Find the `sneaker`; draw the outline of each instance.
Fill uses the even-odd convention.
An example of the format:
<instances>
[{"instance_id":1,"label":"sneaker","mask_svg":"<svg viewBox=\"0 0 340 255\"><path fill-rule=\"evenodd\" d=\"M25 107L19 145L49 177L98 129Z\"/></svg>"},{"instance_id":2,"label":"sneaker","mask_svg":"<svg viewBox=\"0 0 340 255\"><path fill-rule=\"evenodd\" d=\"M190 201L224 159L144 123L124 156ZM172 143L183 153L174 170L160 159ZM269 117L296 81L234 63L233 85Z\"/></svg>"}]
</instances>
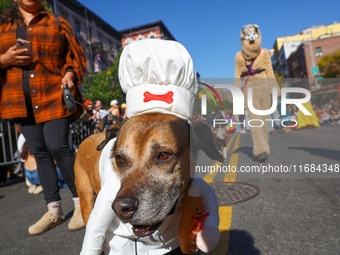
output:
<instances>
[{"instance_id":1,"label":"sneaker","mask_svg":"<svg viewBox=\"0 0 340 255\"><path fill-rule=\"evenodd\" d=\"M28 192L29 194L33 194L33 193L37 187L37 185L33 184L30 186L29 185Z\"/></svg>"},{"instance_id":2,"label":"sneaker","mask_svg":"<svg viewBox=\"0 0 340 255\"><path fill-rule=\"evenodd\" d=\"M61 217L57 215L55 216L48 212L44 214L44 215L40 220L33 225L29 227L28 231L30 235L34 236L42 234L48 230L58 225L59 225L65 221L65 217Z\"/></svg>"},{"instance_id":3,"label":"sneaker","mask_svg":"<svg viewBox=\"0 0 340 255\"><path fill-rule=\"evenodd\" d=\"M37 194L41 193L43 190L42 186L40 185L39 184L33 192L34 195Z\"/></svg>"},{"instance_id":4,"label":"sneaker","mask_svg":"<svg viewBox=\"0 0 340 255\"><path fill-rule=\"evenodd\" d=\"M85 228L85 224L83 218L82 219L81 207L79 206L77 207L75 207L72 218L71 219L68 225L68 229L71 231L77 231L82 229Z\"/></svg>"}]
</instances>

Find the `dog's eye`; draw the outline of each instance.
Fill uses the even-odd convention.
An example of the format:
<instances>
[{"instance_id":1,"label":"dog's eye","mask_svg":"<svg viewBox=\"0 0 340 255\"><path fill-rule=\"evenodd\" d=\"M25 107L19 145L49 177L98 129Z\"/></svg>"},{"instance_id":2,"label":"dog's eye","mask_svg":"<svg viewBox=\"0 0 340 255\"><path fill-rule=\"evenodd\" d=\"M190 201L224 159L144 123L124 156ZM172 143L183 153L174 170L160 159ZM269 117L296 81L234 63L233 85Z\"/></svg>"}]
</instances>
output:
<instances>
[{"instance_id":1,"label":"dog's eye","mask_svg":"<svg viewBox=\"0 0 340 255\"><path fill-rule=\"evenodd\" d=\"M121 156L117 155L115 156L115 160L117 164L117 165L121 166L125 165L125 161L124 160Z\"/></svg>"},{"instance_id":2,"label":"dog's eye","mask_svg":"<svg viewBox=\"0 0 340 255\"><path fill-rule=\"evenodd\" d=\"M172 154L166 152L162 152L158 155L158 159L162 161L163 161L167 160L171 158Z\"/></svg>"}]
</instances>

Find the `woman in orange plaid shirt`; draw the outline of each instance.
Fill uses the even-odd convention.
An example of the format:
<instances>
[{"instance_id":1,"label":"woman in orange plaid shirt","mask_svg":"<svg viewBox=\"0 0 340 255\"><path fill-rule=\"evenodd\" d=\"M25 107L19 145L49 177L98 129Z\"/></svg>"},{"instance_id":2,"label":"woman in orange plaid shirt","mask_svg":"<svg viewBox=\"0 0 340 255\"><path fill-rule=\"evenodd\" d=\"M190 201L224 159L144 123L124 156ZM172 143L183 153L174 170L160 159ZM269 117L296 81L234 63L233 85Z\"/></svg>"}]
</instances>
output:
<instances>
[{"instance_id":1,"label":"woman in orange plaid shirt","mask_svg":"<svg viewBox=\"0 0 340 255\"><path fill-rule=\"evenodd\" d=\"M84 227L79 204L79 199L74 182L74 154L70 147L68 139L71 114L67 109L63 100L63 93L62 86L66 85L74 91L80 83L85 71L86 63L83 50L76 40L75 34L68 22L60 17L60 25L56 17L42 9L42 0L14 0L13 6L6 10L0 19L0 118L15 120L31 148L36 159L40 181L42 185L48 210L40 220L28 228L28 232L32 235L38 235L62 223L65 219L61 209L61 199L59 194L58 179L54 158L57 163L64 179L72 193L75 206L74 214L67 227L71 230L76 230ZM16 45L17 37L31 42L31 54L27 56L28 50L24 49L18 49Z\"/></svg>"}]
</instances>

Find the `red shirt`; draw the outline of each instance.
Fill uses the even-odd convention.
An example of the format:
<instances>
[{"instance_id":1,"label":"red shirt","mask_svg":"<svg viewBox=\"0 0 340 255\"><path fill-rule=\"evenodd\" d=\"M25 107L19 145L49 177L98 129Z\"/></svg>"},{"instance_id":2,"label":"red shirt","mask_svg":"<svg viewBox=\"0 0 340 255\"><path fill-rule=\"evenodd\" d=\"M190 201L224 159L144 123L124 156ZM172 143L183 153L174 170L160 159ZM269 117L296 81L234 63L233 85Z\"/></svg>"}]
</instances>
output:
<instances>
[{"instance_id":1,"label":"red shirt","mask_svg":"<svg viewBox=\"0 0 340 255\"><path fill-rule=\"evenodd\" d=\"M32 61L29 67L29 76L30 92L36 124L54 119L68 117L71 113L67 109L63 101L63 92L61 88L61 81L67 69L73 69L78 78L78 84L80 83L87 67L83 49L77 41L75 33L69 23L64 19L59 17L63 29L62 32L56 18L51 14L45 11L42 11L35 16L27 27L26 40L31 42L32 46ZM23 87L23 71L22 67L11 66L0 71L0 118L7 119L22 117L27 117L27 112ZM17 24L8 24L0 26L0 55L4 54L8 49L16 44L16 36Z\"/></svg>"}]
</instances>

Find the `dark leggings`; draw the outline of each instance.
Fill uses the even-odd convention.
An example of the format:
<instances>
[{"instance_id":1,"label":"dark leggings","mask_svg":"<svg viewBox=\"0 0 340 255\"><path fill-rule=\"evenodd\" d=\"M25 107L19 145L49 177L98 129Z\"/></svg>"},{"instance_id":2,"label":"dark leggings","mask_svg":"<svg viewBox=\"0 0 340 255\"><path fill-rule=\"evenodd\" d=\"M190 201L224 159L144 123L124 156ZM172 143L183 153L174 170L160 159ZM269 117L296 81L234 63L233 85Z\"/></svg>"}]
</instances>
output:
<instances>
[{"instance_id":1,"label":"dark leggings","mask_svg":"<svg viewBox=\"0 0 340 255\"><path fill-rule=\"evenodd\" d=\"M70 118L64 118L62 119L57 119L42 123L28 124L18 123L19 127L32 151L37 163L37 168L40 181L42 186L46 204L52 202L61 200L59 193L58 177L54 160L55 160L65 181L73 196L74 197L78 197L74 181L74 172L73 168L75 156L70 147L68 138L69 136L69 132Z\"/></svg>"}]
</instances>

